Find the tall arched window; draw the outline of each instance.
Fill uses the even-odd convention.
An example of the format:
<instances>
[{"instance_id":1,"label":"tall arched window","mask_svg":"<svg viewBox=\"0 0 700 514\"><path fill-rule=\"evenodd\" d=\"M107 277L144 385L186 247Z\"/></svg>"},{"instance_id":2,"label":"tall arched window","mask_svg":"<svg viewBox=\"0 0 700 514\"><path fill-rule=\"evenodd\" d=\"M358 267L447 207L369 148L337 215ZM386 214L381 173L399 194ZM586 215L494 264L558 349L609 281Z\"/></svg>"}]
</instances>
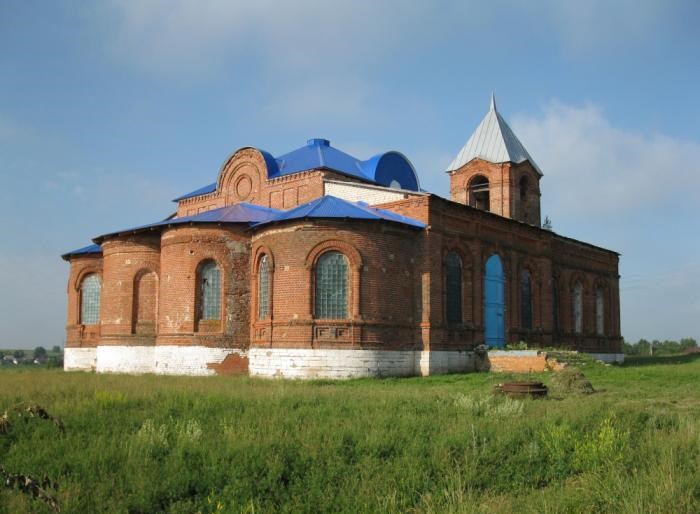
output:
<instances>
[{"instance_id":1,"label":"tall arched window","mask_svg":"<svg viewBox=\"0 0 700 514\"><path fill-rule=\"evenodd\" d=\"M595 293L596 309L596 333L601 336L604 335L604 292L602 288L597 288Z\"/></svg>"},{"instance_id":2,"label":"tall arched window","mask_svg":"<svg viewBox=\"0 0 700 514\"><path fill-rule=\"evenodd\" d=\"M581 334L583 330L583 288L580 282L577 282L574 287L573 296L574 332L577 334Z\"/></svg>"},{"instance_id":3,"label":"tall arched window","mask_svg":"<svg viewBox=\"0 0 700 514\"><path fill-rule=\"evenodd\" d=\"M315 317L319 319L346 319L348 307L348 265L347 258L341 253L337 251L329 251L319 257L315 267Z\"/></svg>"},{"instance_id":4,"label":"tall arched window","mask_svg":"<svg viewBox=\"0 0 700 514\"><path fill-rule=\"evenodd\" d=\"M490 205L489 180L485 177L480 175L474 178L473 178L469 185L469 205L476 208L488 211L490 210Z\"/></svg>"},{"instance_id":5,"label":"tall arched window","mask_svg":"<svg viewBox=\"0 0 700 514\"><path fill-rule=\"evenodd\" d=\"M81 286L81 302L80 323L84 325L95 325L99 323L100 307L101 285L99 276L95 274L90 274L83 279Z\"/></svg>"},{"instance_id":6,"label":"tall arched window","mask_svg":"<svg viewBox=\"0 0 700 514\"><path fill-rule=\"evenodd\" d=\"M269 315L269 302L270 284L269 263L269 259L267 255L263 255L259 261L258 270L258 319L262 320L267 318Z\"/></svg>"},{"instance_id":7,"label":"tall arched window","mask_svg":"<svg viewBox=\"0 0 700 514\"><path fill-rule=\"evenodd\" d=\"M220 271L215 262L211 261L206 261L200 268L199 276L200 320L213 320L220 319L221 315L221 286Z\"/></svg>"},{"instance_id":8,"label":"tall arched window","mask_svg":"<svg viewBox=\"0 0 700 514\"><path fill-rule=\"evenodd\" d=\"M523 270L521 277L521 328L529 330L532 329L532 294L531 277L528 270Z\"/></svg>"},{"instance_id":9,"label":"tall arched window","mask_svg":"<svg viewBox=\"0 0 700 514\"><path fill-rule=\"evenodd\" d=\"M449 252L446 258L446 314L448 323L462 323L462 263L460 258L455 252Z\"/></svg>"}]
</instances>

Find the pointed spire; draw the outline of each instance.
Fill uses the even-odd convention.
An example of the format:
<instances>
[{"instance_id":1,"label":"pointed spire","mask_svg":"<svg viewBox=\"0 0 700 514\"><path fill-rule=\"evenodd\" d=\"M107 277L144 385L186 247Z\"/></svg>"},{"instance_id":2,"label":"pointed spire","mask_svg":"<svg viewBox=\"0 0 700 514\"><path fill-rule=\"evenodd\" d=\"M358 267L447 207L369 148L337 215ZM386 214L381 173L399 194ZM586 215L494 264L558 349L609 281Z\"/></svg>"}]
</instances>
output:
<instances>
[{"instance_id":1,"label":"pointed spire","mask_svg":"<svg viewBox=\"0 0 700 514\"><path fill-rule=\"evenodd\" d=\"M452 171L458 169L465 164L475 158L479 158L486 161L494 163L510 162L519 163L529 161L538 173L543 174L496 108L495 94L492 92L489 110L475 131L449 166L447 170Z\"/></svg>"}]
</instances>

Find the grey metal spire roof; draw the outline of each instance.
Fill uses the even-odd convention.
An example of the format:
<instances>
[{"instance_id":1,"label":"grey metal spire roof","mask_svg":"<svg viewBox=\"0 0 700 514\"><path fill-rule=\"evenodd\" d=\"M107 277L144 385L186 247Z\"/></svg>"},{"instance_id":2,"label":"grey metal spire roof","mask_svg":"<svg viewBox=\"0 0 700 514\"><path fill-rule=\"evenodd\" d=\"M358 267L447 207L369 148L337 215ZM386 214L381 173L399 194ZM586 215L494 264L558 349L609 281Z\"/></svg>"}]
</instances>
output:
<instances>
[{"instance_id":1,"label":"grey metal spire roof","mask_svg":"<svg viewBox=\"0 0 700 514\"><path fill-rule=\"evenodd\" d=\"M456 157L448 167L448 171L456 170L476 157L493 163L509 162L520 163L528 160L541 176L542 172L509 126L497 110L494 96L492 93L489 111Z\"/></svg>"}]
</instances>

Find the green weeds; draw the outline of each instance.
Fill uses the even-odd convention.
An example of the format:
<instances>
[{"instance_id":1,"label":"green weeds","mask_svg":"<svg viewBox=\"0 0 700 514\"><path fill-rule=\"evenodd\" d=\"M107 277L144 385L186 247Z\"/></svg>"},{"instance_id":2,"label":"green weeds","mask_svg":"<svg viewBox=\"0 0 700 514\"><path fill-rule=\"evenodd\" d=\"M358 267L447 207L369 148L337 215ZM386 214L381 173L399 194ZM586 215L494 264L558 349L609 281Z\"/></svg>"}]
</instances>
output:
<instances>
[{"instance_id":1,"label":"green weeds","mask_svg":"<svg viewBox=\"0 0 700 514\"><path fill-rule=\"evenodd\" d=\"M585 395L562 392L550 400L518 399L492 394L493 386L512 377L485 373L408 379L300 382L257 380L244 377L171 377L100 375L41 370L0 374L0 412L31 398L63 421L66 433L59 436L53 423L21 423L21 438L16 432L16 420L0 441L0 459L7 468L34 476L48 475L62 485L55 495L62 512L207 514L292 512L411 513L579 513L692 513L700 511L700 385L700 360L673 365L623 366L587 366L585 371L598 393ZM42 512L43 505L13 491L0 489L0 514ZM551 383L552 373L527 377Z\"/></svg>"}]
</instances>

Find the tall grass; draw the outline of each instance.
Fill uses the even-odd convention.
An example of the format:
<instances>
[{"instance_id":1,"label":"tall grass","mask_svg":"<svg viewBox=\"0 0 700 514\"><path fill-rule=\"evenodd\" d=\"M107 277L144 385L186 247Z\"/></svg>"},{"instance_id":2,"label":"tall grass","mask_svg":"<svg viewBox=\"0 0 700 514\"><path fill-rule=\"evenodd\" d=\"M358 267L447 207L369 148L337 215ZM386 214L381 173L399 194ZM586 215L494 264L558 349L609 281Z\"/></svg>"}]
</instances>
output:
<instances>
[{"instance_id":1,"label":"tall grass","mask_svg":"<svg viewBox=\"0 0 700 514\"><path fill-rule=\"evenodd\" d=\"M48 476L59 483L58 498L64 513L122 513L411 512L416 513L529 512L533 513L626 512L692 513L700 511L699 361L620 368L589 365L584 371L599 393L542 400L516 400L491 395L494 383L508 379L502 375L477 374L407 379L295 382L219 377L208 378L99 375L43 370L0 374L0 413L14 404L31 399L62 419L67 430L63 436L48 424L31 422L13 426L11 433L0 437L0 460L8 469ZM43 512L44 506L30 498L0 488L0 513Z\"/></svg>"}]
</instances>

